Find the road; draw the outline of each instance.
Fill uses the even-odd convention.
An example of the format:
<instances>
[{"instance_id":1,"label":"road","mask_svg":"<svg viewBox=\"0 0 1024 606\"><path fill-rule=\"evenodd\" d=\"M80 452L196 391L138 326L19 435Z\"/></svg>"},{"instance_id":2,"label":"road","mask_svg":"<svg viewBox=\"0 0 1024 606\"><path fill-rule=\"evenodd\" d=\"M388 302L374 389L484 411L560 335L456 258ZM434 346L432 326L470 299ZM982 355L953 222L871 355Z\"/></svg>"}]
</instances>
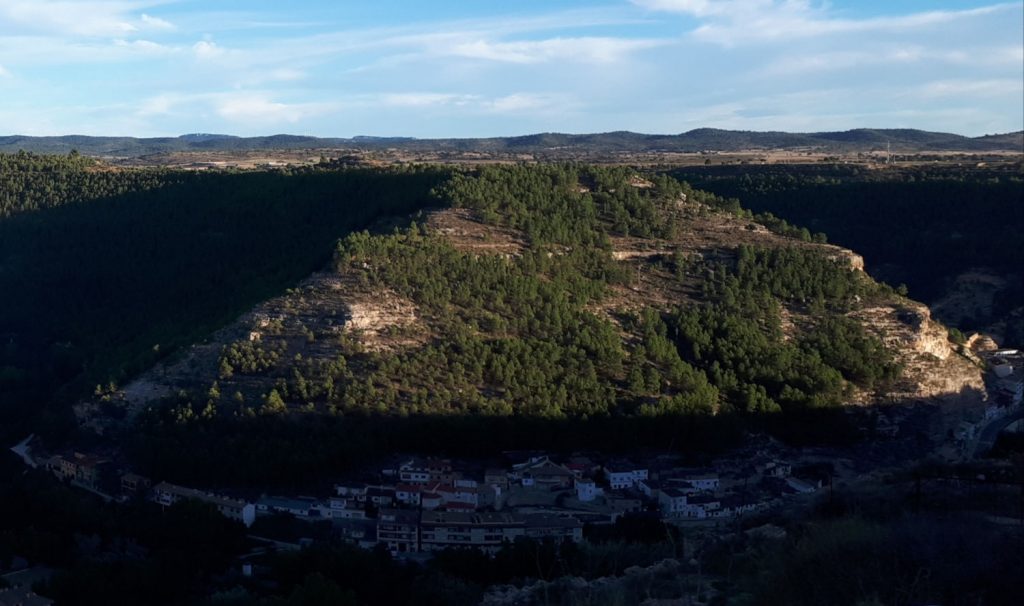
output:
<instances>
[{"instance_id":1,"label":"road","mask_svg":"<svg viewBox=\"0 0 1024 606\"><path fill-rule=\"evenodd\" d=\"M33 468L37 467L37 464L31 455L31 450L29 445L35 436L32 434L10 449L10 451L18 455L26 465Z\"/></svg>"},{"instance_id":2,"label":"road","mask_svg":"<svg viewBox=\"0 0 1024 606\"><path fill-rule=\"evenodd\" d=\"M980 433L972 454L972 458L977 458L985 455L992 449L999 433L1012 423L1020 419L1024 418L1024 406L1017 406L1016 410L1005 416L995 419L987 425L984 428Z\"/></svg>"}]
</instances>

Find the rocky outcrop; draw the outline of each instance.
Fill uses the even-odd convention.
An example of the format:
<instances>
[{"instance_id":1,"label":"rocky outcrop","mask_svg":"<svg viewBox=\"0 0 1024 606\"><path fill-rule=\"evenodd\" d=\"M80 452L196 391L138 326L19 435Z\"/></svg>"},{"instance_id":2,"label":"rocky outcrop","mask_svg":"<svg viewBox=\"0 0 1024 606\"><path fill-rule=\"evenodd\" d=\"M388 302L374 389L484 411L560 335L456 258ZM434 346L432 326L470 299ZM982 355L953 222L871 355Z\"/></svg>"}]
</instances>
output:
<instances>
[{"instance_id":1,"label":"rocky outcrop","mask_svg":"<svg viewBox=\"0 0 1024 606\"><path fill-rule=\"evenodd\" d=\"M444 237L446 241L458 250L475 254L493 254L507 256L517 256L527 247L526 239L520 232L504 227L484 223L476 213L468 209L442 209L427 214L426 225L430 232Z\"/></svg>"},{"instance_id":2,"label":"rocky outcrop","mask_svg":"<svg viewBox=\"0 0 1024 606\"><path fill-rule=\"evenodd\" d=\"M643 250L612 250L612 258L619 261L633 259L645 259L663 256L670 256L678 252L674 249L670 248L661 248L663 249Z\"/></svg>"},{"instance_id":3,"label":"rocky outcrop","mask_svg":"<svg viewBox=\"0 0 1024 606\"><path fill-rule=\"evenodd\" d=\"M974 333L966 341L965 346L971 351L975 353L979 353L996 351L999 347L996 341L991 336L980 333Z\"/></svg>"},{"instance_id":4,"label":"rocky outcrop","mask_svg":"<svg viewBox=\"0 0 1024 606\"><path fill-rule=\"evenodd\" d=\"M850 250L836 246L830 245L826 245L827 251L826 255L830 259L844 264L857 271L864 271L865 267L864 260L862 256Z\"/></svg>"},{"instance_id":5,"label":"rocky outcrop","mask_svg":"<svg viewBox=\"0 0 1024 606\"><path fill-rule=\"evenodd\" d=\"M954 394L975 393L980 397L984 392L984 383L981 369L968 358L957 351L957 346L949 341L947 328L932 319L927 306L904 299L900 304L865 307L850 315L862 322L867 330L876 336L891 350L895 352L897 359L904 367L902 378L887 396L895 399L919 399Z\"/></svg>"},{"instance_id":6,"label":"rocky outcrop","mask_svg":"<svg viewBox=\"0 0 1024 606\"><path fill-rule=\"evenodd\" d=\"M389 290L382 290L371 295L355 297L345 302L345 316L344 331L357 333L364 346L370 350L381 350L403 345L413 344L418 341L401 337L402 330L415 325L417 321L416 307L414 303Z\"/></svg>"}]
</instances>

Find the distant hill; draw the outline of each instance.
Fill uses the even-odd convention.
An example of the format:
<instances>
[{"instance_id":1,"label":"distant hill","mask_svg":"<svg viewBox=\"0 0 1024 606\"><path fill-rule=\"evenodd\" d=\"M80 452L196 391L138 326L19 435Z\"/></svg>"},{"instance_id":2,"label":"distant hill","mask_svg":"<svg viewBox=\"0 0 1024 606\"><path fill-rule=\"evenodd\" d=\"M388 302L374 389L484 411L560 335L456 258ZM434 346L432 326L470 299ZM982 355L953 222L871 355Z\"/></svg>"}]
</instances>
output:
<instances>
[{"instance_id":1,"label":"distant hill","mask_svg":"<svg viewBox=\"0 0 1024 606\"><path fill-rule=\"evenodd\" d=\"M216 134L190 134L177 137L154 138L67 136L48 137L10 136L0 137L0 152L68 153L73 149L90 156L136 157L160 153L199 151L233 151L343 148L496 153L579 152L605 153L626 152L679 152L808 149L823 151L848 152L882 150L887 144L896 152L958 151L971 152L1002 151L1024 151L1024 131L975 137L910 129L859 129L837 132L800 133L741 131L702 128L675 135L652 135L624 131L590 134L541 133L515 137L427 139L360 136L349 138L324 138L282 134L260 137L240 137Z\"/></svg>"}]
</instances>

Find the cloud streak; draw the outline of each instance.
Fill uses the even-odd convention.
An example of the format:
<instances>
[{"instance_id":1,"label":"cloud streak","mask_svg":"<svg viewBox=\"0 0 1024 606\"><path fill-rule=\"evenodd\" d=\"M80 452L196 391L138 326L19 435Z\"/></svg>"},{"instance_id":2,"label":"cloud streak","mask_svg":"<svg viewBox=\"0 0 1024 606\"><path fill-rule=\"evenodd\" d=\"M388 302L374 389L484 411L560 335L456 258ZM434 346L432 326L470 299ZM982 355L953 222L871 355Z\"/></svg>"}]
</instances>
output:
<instances>
[{"instance_id":1,"label":"cloud streak","mask_svg":"<svg viewBox=\"0 0 1024 606\"><path fill-rule=\"evenodd\" d=\"M263 133L283 130L325 135L381 134L423 136L479 136L550 131L590 132L626 129L653 132L678 132L699 126L758 129L878 127L916 127L970 134L1021 129L1020 65L1024 62L1023 6L960 0L961 8L900 13L897 6L882 11L848 0L625 0L569 10L546 9L538 2L517 4L505 15L486 2L458 8L433 0L395 10L388 2L346 11L301 0L284 9L269 0L252 0L241 10L224 9L225 4L175 0L0 0L0 83L5 93L0 132L39 131L171 135L183 132Z\"/></svg>"},{"instance_id":2,"label":"cloud streak","mask_svg":"<svg viewBox=\"0 0 1024 606\"><path fill-rule=\"evenodd\" d=\"M762 42L837 35L841 34L882 32L897 33L979 17L1016 8L1015 4L1008 3L963 10L934 10L898 16L885 16L857 19L835 17L823 4L815 4L808 0L632 0L634 4L649 10L685 14L701 19L703 23L692 32L693 37L699 40L727 46L749 45Z\"/></svg>"},{"instance_id":3,"label":"cloud streak","mask_svg":"<svg viewBox=\"0 0 1024 606\"><path fill-rule=\"evenodd\" d=\"M174 25L163 19L139 12L143 9L167 3L155 0L5 0L0 5L0 32L17 35L29 34L62 35L92 37L124 36L142 32L174 30Z\"/></svg>"}]
</instances>

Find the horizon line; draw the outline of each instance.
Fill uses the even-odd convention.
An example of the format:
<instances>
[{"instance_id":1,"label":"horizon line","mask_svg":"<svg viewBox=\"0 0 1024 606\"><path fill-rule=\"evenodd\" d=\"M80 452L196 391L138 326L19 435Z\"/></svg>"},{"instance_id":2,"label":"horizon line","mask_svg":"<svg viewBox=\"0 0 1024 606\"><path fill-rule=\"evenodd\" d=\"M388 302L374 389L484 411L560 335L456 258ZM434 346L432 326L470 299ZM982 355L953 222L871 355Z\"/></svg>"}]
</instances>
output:
<instances>
[{"instance_id":1,"label":"horizon line","mask_svg":"<svg viewBox=\"0 0 1024 606\"><path fill-rule=\"evenodd\" d=\"M675 133L665 132L643 132L624 129L605 131L566 132L560 131L541 131L510 135L446 136L421 137L409 135L383 135L359 134L346 136L334 135L302 134L283 132L254 135L239 135L227 133L190 132L173 135L156 135L146 136L121 134L95 135L73 133L36 135L16 133L0 135L0 139L17 138L29 138L33 139L78 137L85 138L165 139L176 139L201 136L246 139L281 137L300 137L304 138L352 140L359 139L402 139L423 141L438 140L461 140L506 139L545 135L578 136L586 136L620 134L629 134L652 137L675 137L702 131L716 131L732 133L806 135L816 135L832 133L846 133L858 131L904 131L950 135L971 139L1024 133L1024 128L1010 131L987 133L980 135L967 135L950 131L935 131L917 128L901 127L859 127L837 130L801 131L730 129L706 126Z\"/></svg>"}]
</instances>

